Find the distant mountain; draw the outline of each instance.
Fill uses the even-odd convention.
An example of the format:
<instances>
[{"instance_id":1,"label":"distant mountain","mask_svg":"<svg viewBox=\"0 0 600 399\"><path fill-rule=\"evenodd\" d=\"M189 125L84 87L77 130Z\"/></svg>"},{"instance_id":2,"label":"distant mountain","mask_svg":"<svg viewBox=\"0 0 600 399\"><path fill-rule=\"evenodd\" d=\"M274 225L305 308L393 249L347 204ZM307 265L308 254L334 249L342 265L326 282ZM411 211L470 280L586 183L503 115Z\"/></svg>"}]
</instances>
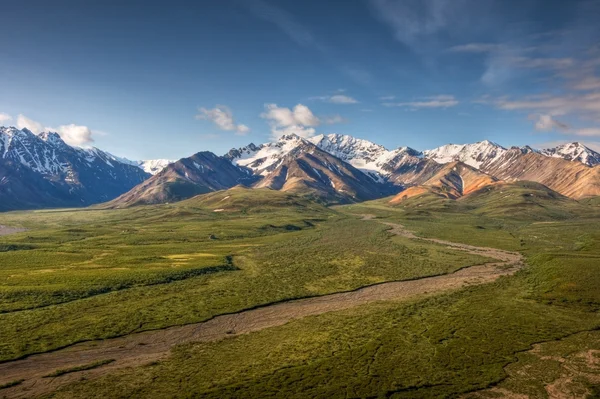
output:
<instances>
[{"instance_id":1,"label":"distant mountain","mask_svg":"<svg viewBox=\"0 0 600 399\"><path fill-rule=\"evenodd\" d=\"M113 199L146 179L149 175L139 168L122 162L118 158L96 148L85 149L68 146L57 133L47 132L37 135L26 129L21 130L13 127L0 127L0 199L0 210L25 209L49 207L84 206Z\"/></svg>"},{"instance_id":2,"label":"distant mountain","mask_svg":"<svg viewBox=\"0 0 600 399\"><path fill-rule=\"evenodd\" d=\"M231 150L226 156L238 165L247 166L259 174L263 175L276 168L280 160L304 141L310 142L323 151L351 165L364 173L379 183L384 183L392 173L406 162L407 157L412 163L416 157L418 162L423 155L418 151L405 146L394 150L388 150L384 147L366 140L356 138L347 135L331 134L315 136L306 140L294 135L284 137L275 142L258 145L252 143L245 147Z\"/></svg>"},{"instance_id":3,"label":"distant mountain","mask_svg":"<svg viewBox=\"0 0 600 399\"><path fill-rule=\"evenodd\" d=\"M374 179L348 163L328 152L322 150L310 141L302 139L295 135L288 135L280 138L274 147L284 149L278 156L276 162L271 162L272 158L269 158L270 166L262 171L263 179L255 184L255 187L266 187L292 193L310 195L321 198L329 202L354 202L377 198L397 192L400 188L394 187L390 184Z\"/></svg>"},{"instance_id":4,"label":"distant mountain","mask_svg":"<svg viewBox=\"0 0 600 399\"><path fill-rule=\"evenodd\" d=\"M409 157L412 162L416 158L422 158L423 154L418 151L408 147L403 147L393 150L389 150L382 146L363 139L358 139L348 135L331 134L327 135L318 135L309 140L324 151L333 155L348 163L367 174L374 179L380 182L387 180L393 172L404 164Z\"/></svg>"},{"instance_id":5,"label":"distant mountain","mask_svg":"<svg viewBox=\"0 0 600 399\"><path fill-rule=\"evenodd\" d=\"M108 206L116 207L177 201L203 193L226 189L241 184L256 188L265 188L313 197L328 203L356 202L391 195L407 189L400 198L426 193L445 198L458 198L479 187L498 181L533 181L545 185L563 195L578 199L600 195L600 154L579 143L571 143L544 150L537 150L528 146L507 148L487 140L470 144L450 144L421 152L405 146L390 150L376 143L346 135L330 134L304 139L296 135L286 135L273 142L233 149L222 157L209 152L202 152L175 162L164 159L132 161L112 155L96 148L85 149L69 146L55 133L47 132L36 135L28 130L2 127L0 131L0 210L79 206L111 201Z\"/></svg>"},{"instance_id":6,"label":"distant mountain","mask_svg":"<svg viewBox=\"0 0 600 399\"><path fill-rule=\"evenodd\" d=\"M516 146L504 152L502 156L485 165L480 170L502 180L509 181L531 181L540 183L561 194L576 199L600 195L600 165L590 167L580 162L569 161L562 158L548 156L537 152L532 152Z\"/></svg>"},{"instance_id":7,"label":"distant mountain","mask_svg":"<svg viewBox=\"0 0 600 399\"><path fill-rule=\"evenodd\" d=\"M580 162L588 166L600 165L600 153L593 150L578 142L574 142L572 143L563 144L556 147L542 150L541 153L548 156L562 158L567 160Z\"/></svg>"},{"instance_id":8,"label":"distant mountain","mask_svg":"<svg viewBox=\"0 0 600 399\"><path fill-rule=\"evenodd\" d=\"M154 175L161 171L170 164L176 162L172 160L162 159L145 160L137 161L130 160L126 158L123 158L112 155L112 157L122 163L130 165L135 166L143 170L150 175Z\"/></svg>"},{"instance_id":9,"label":"distant mountain","mask_svg":"<svg viewBox=\"0 0 600 399\"><path fill-rule=\"evenodd\" d=\"M153 160L144 160L136 162L138 167L139 167L147 173L153 175L157 174L170 164L176 162L172 160L162 159L155 159Z\"/></svg>"},{"instance_id":10,"label":"distant mountain","mask_svg":"<svg viewBox=\"0 0 600 399\"><path fill-rule=\"evenodd\" d=\"M118 208L137 205L163 203L182 200L197 195L219 190L230 188L239 184L245 184L250 185L256 181L257 177L253 175L251 170L234 165L227 158L218 156L210 152L200 152L190 157L181 159L167 166L161 171L147 180L107 204L106 207Z\"/></svg>"},{"instance_id":11,"label":"distant mountain","mask_svg":"<svg viewBox=\"0 0 600 399\"><path fill-rule=\"evenodd\" d=\"M226 189L241 184L255 188L264 188L306 196L330 203L339 203L354 202L378 198L398 192L401 189L385 182L379 182L349 164L319 148L311 142L296 135L284 135L275 142L259 145L251 144L245 147L231 150L223 158L209 152L203 152L168 165L165 169L108 204L109 207L123 207L142 204L161 203L180 200L209 192Z\"/></svg>"},{"instance_id":12,"label":"distant mountain","mask_svg":"<svg viewBox=\"0 0 600 399\"><path fill-rule=\"evenodd\" d=\"M292 134L283 136L276 141L271 143L267 143L257 146L252 143L245 147L231 150L224 156L234 164L251 169L255 174L265 176L277 168L281 163L283 158L289 153L299 146L304 145L306 141L296 135Z\"/></svg>"},{"instance_id":13,"label":"distant mountain","mask_svg":"<svg viewBox=\"0 0 600 399\"><path fill-rule=\"evenodd\" d=\"M475 168L479 169L493 162L504 154L507 150L503 147L490 141L487 140L476 143L459 145L455 144L449 144L430 150L423 151L424 156L439 163L447 163L457 161L462 162Z\"/></svg>"}]
</instances>

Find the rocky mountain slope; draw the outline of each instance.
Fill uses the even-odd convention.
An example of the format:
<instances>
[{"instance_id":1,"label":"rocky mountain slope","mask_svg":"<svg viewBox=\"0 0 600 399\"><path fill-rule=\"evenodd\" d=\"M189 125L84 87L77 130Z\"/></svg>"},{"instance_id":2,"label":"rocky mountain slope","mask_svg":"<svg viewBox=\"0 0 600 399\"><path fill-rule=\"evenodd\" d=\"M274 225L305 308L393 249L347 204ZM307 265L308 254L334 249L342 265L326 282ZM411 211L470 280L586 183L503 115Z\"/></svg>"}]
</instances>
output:
<instances>
[{"instance_id":1,"label":"rocky mountain slope","mask_svg":"<svg viewBox=\"0 0 600 399\"><path fill-rule=\"evenodd\" d=\"M278 142L282 148L290 149L283 156L268 169L263 169L263 179L253 186L258 187L266 187L281 191L314 196L332 202L354 202L377 198L397 192L399 188L376 180L339 158L319 148L311 142L295 136L284 136Z\"/></svg>"},{"instance_id":2,"label":"rocky mountain slope","mask_svg":"<svg viewBox=\"0 0 600 399\"><path fill-rule=\"evenodd\" d=\"M541 153L548 156L553 157L562 158L571 161L576 161L592 167L600 164L600 153L592 150L579 142L574 142L572 143L563 144L556 147L542 150Z\"/></svg>"},{"instance_id":3,"label":"rocky mountain slope","mask_svg":"<svg viewBox=\"0 0 600 399\"><path fill-rule=\"evenodd\" d=\"M499 158L506 152L505 148L490 141L486 140L477 143L460 145L454 144L445 145L431 150L427 150L423 152L424 157L431 159L439 163L447 163L457 161L462 162L475 168L479 169Z\"/></svg>"},{"instance_id":4,"label":"rocky mountain slope","mask_svg":"<svg viewBox=\"0 0 600 399\"><path fill-rule=\"evenodd\" d=\"M238 184L312 196L331 203L362 201L395 194L406 189L396 200L425 192L457 199L478 188L499 181L533 181L545 185L563 195L578 199L600 195L600 154L579 143L571 143L544 150L536 150L528 146L507 148L486 140L471 144L451 144L421 152L408 147L401 147L391 150L370 141L339 134L320 135L307 139L287 134L273 142L233 149L222 157L205 151L175 162L164 159L131 162L95 148L85 149L68 146L56 133L47 132L37 135L29 131L2 127L0 131L0 210L79 206L111 201L109 206L118 207L140 204L176 201L200 194L232 187Z\"/></svg>"},{"instance_id":5,"label":"rocky mountain slope","mask_svg":"<svg viewBox=\"0 0 600 399\"><path fill-rule=\"evenodd\" d=\"M167 166L163 170L107 204L106 207L117 208L137 205L163 203L182 200L196 195L229 188L241 184L250 185L258 179L249 169L236 166L227 159L216 155L210 152L200 152L190 157L181 159Z\"/></svg>"},{"instance_id":6,"label":"rocky mountain slope","mask_svg":"<svg viewBox=\"0 0 600 399\"><path fill-rule=\"evenodd\" d=\"M25 209L48 207L83 206L110 200L125 192L146 179L149 175L139 168L122 162L117 158L96 148L85 149L68 146L57 133L45 132L37 135L26 129L19 130L13 127L0 127L0 199L0 210Z\"/></svg>"},{"instance_id":7,"label":"rocky mountain slope","mask_svg":"<svg viewBox=\"0 0 600 399\"><path fill-rule=\"evenodd\" d=\"M562 158L549 157L540 153L523 151L523 149L514 147L506 152L499 158L484 167L482 171L502 180L511 181L532 181L540 183L563 195L573 198L578 199L600 195L600 165L590 167L580 162L566 160Z\"/></svg>"},{"instance_id":8,"label":"rocky mountain slope","mask_svg":"<svg viewBox=\"0 0 600 399\"><path fill-rule=\"evenodd\" d=\"M399 203L406 199L426 193L430 193L451 199L456 199L469 194L484 187L497 183L498 179L486 174L471 166L459 161L456 161L445 164L431 177L421 184L410 187L398 194L390 200L390 203L395 204Z\"/></svg>"}]
</instances>

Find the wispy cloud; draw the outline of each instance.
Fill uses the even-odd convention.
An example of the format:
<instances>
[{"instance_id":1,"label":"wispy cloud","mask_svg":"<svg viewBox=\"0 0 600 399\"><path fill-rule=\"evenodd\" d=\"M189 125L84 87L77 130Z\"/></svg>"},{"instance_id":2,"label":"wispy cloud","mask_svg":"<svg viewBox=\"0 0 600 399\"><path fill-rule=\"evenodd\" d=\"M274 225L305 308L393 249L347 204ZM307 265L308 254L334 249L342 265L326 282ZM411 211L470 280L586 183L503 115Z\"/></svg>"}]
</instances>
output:
<instances>
[{"instance_id":1,"label":"wispy cloud","mask_svg":"<svg viewBox=\"0 0 600 399\"><path fill-rule=\"evenodd\" d=\"M459 104L459 102L454 96L450 95L438 95L434 96L424 97L415 101L401 102L384 102L382 105L389 107L402 107L414 109L433 108L446 108L453 107Z\"/></svg>"},{"instance_id":2,"label":"wispy cloud","mask_svg":"<svg viewBox=\"0 0 600 399\"><path fill-rule=\"evenodd\" d=\"M343 74L353 81L365 86L371 84L373 77L369 72L360 67L339 59L332 55L334 52L306 26L299 22L293 15L282 8L275 5L274 0L271 3L264 0L253 0L251 1L242 2L251 13L257 17L265 21L274 25L295 43L300 46L317 51L321 57L331 64Z\"/></svg>"},{"instance_id":3,"label":"wispy cloud","mask_svg":"<svg viewBox=\"0 0 600 399\"><path fill-rule=\"evenodd\" d=\"M418 51L424 40L431 36L450 28L455 29L466 16L464 11L474 9L474 7L467 7L467 3L471 4L475 2L471 0L371 0L369 2L376 16L391 28L396 39L400 42Z\"/></svg>"},{"instance_id":4,"label":"wispy cloud","mask_svg":"<svg viewBox=\"0 0 600 399\"><path fill-rule=\"evenodd\" d=\"M325 51L317 41L309 30L297 21L291 14L280 8L270 4L262 0L255 0L245 3L250 11L256 16L275 25L291 39L299 45L306 47L315 47L321 51Z\"/></svg>"},{"instance_id":5,"label":"wispy cloud","mask_svg":"<svg viewBox=\"0 0 600 399\"><path fill-rule=\"evenodd\" d=\"M505 48L505 46L500 44L488 43L469 43L467 44L459 45L451 47L447 50L450 52L461 53L488 53L501 50Z\"/></svg>"},{"instance_id":6,"label":"wispy cloud","mask_svg":"<svg viewBox=\"0 0 600 399\"><path fill-rule=\"evenodd\" d=\"M334 94L336 95L319 96L311 98L317 100L318 100L330 103L337 104L355 104L359 103L359 101L352 97L346 95L340 94Z\"/></svg>"},{"instance_id":7,"label":"wispy cloud","mask_svg":"<svg viewBox=\"0 0 600 399\"><path fill-rule=\"evenodd\" d=\"M5 123L12 120L12 116L6 113L4 113L0 112L0 123Z\"/></svg>"},{"instance_id":8,"label":"wispy cloud","mask_svg":"<svg viewBox=\"0 0 600 399\"><path fill-rule=\"evenodd\" d=\"M249 127L243 124L236 124L234 120L232 111L227 106L221 105L216 105L215 108L210 109L204 108L199 108L199 112L196 116L196 119L203 120L207 120L213 122L220 130L229 131L234 131L236 135L245 135L250 131Z\"/></svg>"}]
</instances>

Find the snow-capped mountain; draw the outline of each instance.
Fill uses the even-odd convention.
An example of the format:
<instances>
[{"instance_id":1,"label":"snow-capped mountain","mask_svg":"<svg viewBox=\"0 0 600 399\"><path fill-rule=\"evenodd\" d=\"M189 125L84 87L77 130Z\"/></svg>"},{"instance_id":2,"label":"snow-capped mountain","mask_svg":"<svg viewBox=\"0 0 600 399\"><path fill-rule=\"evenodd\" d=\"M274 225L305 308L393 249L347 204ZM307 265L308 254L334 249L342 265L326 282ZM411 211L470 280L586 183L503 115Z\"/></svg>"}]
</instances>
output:
<instances>
[{"instance_id":1,"label":"snow-capped mountain","mask_svg":"<svg viewBox=\"0 0 600 399\"><path fill-rule=\"evenodd\" d=\"M449 144L430 150L423 151L424 156L437 162L443 164L455 161L459 161L476 168L479 169L501 157L508 150L497 144L487 140L475 143L458 145L456 144Z\"/></svg>"},{"instance_id":2,"label":"snow-capped mountain","mask_svg":"<svg viewBox=\"0 0 600 399\"><path fill-rule=\"evenodd\" d=\"M572 143L563 144L556 147L542 150L541 153L548 156L562 158L571 161L577 161L589 166L600 165L600 153L593 150L578 142L574 142Z\"/></svg>"},{"instance_id":3,"label":"snow-capped mountain","mask_svg":"<svg viewBox=\"0 0 600 399\"><path fill-rule=\"evenodd\" d=\"M155 175L161 171L167 166L177 161L172 160L161 159L156 159L152 160L144 160L136 162L138 167L139 167L147 173L152 174L150 175Z\"/></svg>"},{"instance_id":4,"label":"snow-capped mountain","mask_svg":"<svg viewBox=\"0 0 600 399\"><path fill-rule=\"evenodd\" d=\"M133 161L126 158L119 157L109 154L111 156L116 160L122 163L138 167L143 170L147 173L151 175L155 175L161 171L170 164L175 162L174 160L160 159Z\"/></svg>"},{"instance_id":5,"label":"snow-capped mountain","mask_svg":"<svg viewBox=\"0 0 600 399\"><path fill-rule=\"evenodd\" d=\"M339 158L367 174L376 180L382 181L402 165L409 157L411 162L416 158L422 158L422 153L409 147L403 147L393 150L389 150L378 144L362 139L358 139L348 135L332 134L327 135L318 135L309 140L321 149Z\"/></svg>"},{"instance_id":6,"label":"snow-capped mountain","mask_svg":"<svg viewBox=\"0 0 600 399\"><path fill-rule=\"evenodd\" d=\"M257 174L265 176L270 171L276 168L280 164L283 157L299 146L304 145L308 142L294 134L281 136L276 142L262 144L257 146L252 143L245 147L230 150L224 157L231 160L234 164L249 168Z\"/></svg>"},{"instance_id":7,"label":"snow-capped mountain","mask_svg":"<svg viewBox=\"0 0 600 399\"><path fill-rule=\"evenodd\" d=\"M141 169L119 161L117 157L96 148L85 149L68 146L57 133L45 132L37 135L26 129L20 130L14 127L0 127L0 190L2 197L0 209L19 209L56 206L81 206L109 200L128 190L148 177Z\"/></svg>"},{"instance_id":8,"label":"snow-capped mountain","mask_svg":"<svg viewBox=\"0 0 600 399\"><path fill-rule=\"evenodd\" d=\"M540 151L527 146L506 148L489 141L460 145L450 144L422 152L406 147L391 150L370 141L337 134L321 135L306 139L293 134L283 136L274 142L232 149L222 158L206 151L175 162L164 159L141 161L131 161L95 148L84 149L67 145L57 133L45 132L37 135L26 129L1 127L0 132L0 210L87 205L111 200L122 194L115 206L126 206L136 203L156 203L182 199L198 194L242 184L316 196L330 202L361 201L395 193L405 188L427 185L450 164L463 169L465 164L493 178L508 181L529 180L544 184L565 195L578 198L600 194L600 166L600 154L579 143L572 143Z\"/></svg>"}]
</instances>

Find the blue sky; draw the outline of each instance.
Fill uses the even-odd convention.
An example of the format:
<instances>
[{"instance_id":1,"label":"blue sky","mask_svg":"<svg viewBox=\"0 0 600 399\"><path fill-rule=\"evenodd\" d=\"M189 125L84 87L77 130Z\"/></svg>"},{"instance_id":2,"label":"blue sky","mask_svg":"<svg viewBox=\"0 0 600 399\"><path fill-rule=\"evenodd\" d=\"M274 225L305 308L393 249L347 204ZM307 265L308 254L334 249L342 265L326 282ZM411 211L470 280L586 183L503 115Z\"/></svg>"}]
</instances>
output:
<instances>
[{"instance_id":1,"label":"blue sky","mask_svg":"<svg viewBox=\"0 0 600 399\"><path fill-rule=\"evenodd\" d=\"M391 148L407 145L418 149L490 139L506 146L529 144L540 146L575 140L600 149L600 0L349 0L343 1L233 0L183 2L30 0L3 3L0 30L0 125L21 125L35 130L54 129L72 144L95 146L132 159L180 158L205 149L221 154L233 147L268 141L280 134L292 132L307 136L322 133L344 133L374 141Z\"/></svg>"}]
</instances>

